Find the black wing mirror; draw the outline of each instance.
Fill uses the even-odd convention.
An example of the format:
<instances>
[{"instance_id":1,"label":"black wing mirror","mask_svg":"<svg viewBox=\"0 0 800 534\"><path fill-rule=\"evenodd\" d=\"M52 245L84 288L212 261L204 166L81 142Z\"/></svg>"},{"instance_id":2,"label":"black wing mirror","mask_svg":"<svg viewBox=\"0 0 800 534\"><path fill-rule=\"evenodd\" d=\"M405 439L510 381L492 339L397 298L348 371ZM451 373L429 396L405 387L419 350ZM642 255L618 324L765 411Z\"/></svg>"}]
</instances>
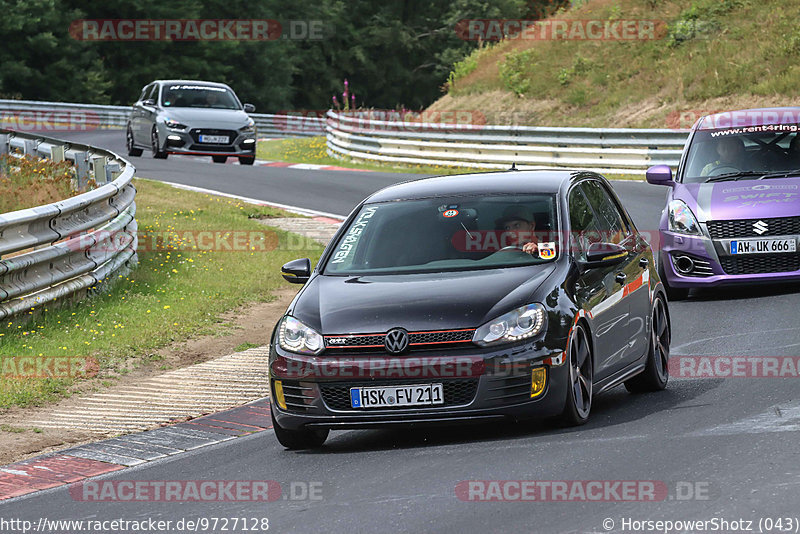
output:
<instances>
[{"instance_id":1,"label":"black wing mirror","mask_svg":"<svg viewBox=\"0 0 800 534\"><path fill-rule=\"evenodd\" d=\"M307 258L290 261L282 266L281 271L283 278L291 283L302 284L306 283L310 277L311 273L311 261Z\"/></svg>"},{"instance_id":2,"label":"black wing mirror","mask_svg":"<svg viewBox=\"0 0 800 534\"><path fill-rule=\"evenodd\" d=\"M628 251L620 245L614 243L602 242L596 242L589 246L584 264L585 268L595 268L614 265L622 262L628 254Z\"/></svg>"},{"instance_id":3,"label":"black wing mirror","mask_svg":"<svg viewBox=\"0 0 800 534\"><path fill-rule=\"evenodd\" d=\"M245 103L243 107L244 111L247 113L251 113L255 112L256 109L254 105L247 103Z\"/></svg>"}]
</instances>

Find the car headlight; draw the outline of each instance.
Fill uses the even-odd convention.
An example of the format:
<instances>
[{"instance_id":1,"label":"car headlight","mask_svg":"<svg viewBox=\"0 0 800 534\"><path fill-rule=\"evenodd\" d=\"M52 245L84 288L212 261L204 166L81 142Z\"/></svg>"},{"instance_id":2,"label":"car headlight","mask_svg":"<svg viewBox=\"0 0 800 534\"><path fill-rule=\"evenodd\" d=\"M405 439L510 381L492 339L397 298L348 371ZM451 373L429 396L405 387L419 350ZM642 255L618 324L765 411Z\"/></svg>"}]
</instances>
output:
<instances>
[{"instance_id":1,"label":"car headlight","mask_svg":"<svg viewBox=\"0 0 800 534\"><path fill-rule=\"evenodd\" d=\"M173 120L169 119L165 119L164 123L169 129L183 130L187 128L187 126L183 124Z\"/></svg>"},{"instance_id":2,"label":"car headlight","mask_svg":"<svg viewBox=\"0 0 800 534\"><path fill-rule=\"evenodd\" d=\"M285 350L296 353L316 355L324 350L324 344L322 336L314 330L293 317L289 316L285 316L281 322L278 334L278 339L280 347Z\"/></svg>"},{"instance_id":3,"label":"car headlight","mask_svg":"<svg viewBox=\"0 0 800 534\"><path fill-rule=\"evenodd\" d=\"M256 129L254 121L251 119L249 123L243 127L239 129L239 132L245 134L254 134L256 133Z\"/></svg>"},{"instance_id":4,"label":"car headlight","mask_svg":"<svg viewBox=\"0 0 800 534\"><path fill-rule=\"evenodd\" d=\"M541 304L535 303L524 306L502 315L478 328L473 337L472 341L477 344L483 346L514 342L538 335L544 329L546 316L544 308Z\"/></svg>"},{"instance_id":5,"label":"car headlight","mask_svg":"<svg viewBox=\"0 0 800 534\"><path fill-rule=\"evenodd\" d=\"M694 235L702 235L699 225L694 215L689 207L682 200L672 200L668 206L668 210L669 230L673 232Z\"/></svg>"}]
</instances>

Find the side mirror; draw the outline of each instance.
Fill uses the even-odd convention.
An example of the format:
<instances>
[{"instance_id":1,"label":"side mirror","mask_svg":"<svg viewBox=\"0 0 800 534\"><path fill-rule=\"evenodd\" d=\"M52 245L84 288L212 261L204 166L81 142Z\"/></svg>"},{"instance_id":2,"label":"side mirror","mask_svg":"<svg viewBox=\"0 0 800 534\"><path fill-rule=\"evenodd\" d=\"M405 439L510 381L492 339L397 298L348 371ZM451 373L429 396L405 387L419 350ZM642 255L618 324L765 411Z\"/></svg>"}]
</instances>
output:
<instances>
[{"instance_id":1,"label":"side mirror","mask_svg":"<svg viewBox=\"0 0 800 534\"><path fill-rule=\"evenodd\" d=\"M251 113L255 112L256 109L254 105L247 103L245 103L243 107L244 111L247 113Z\"/></svg>"},{"instance_id":2,"label":"side mirror","mask_svg":"<svg viewBox=\"0 0 800 534\"><path fill-rule=\"evenodd\" d=\"M302 284L306 283L310 277L311 273L311 261L307 258L290 261L281 267L281 272L284 279L291 283Z\"/></svg>"},{"instance_id":3,"label":"side mirror","mask_svg":"<svg viewBox=\"0 0 800 534\"><path fill-rule=\"evenodd\" d=\"M591 244L587 252L586 260L584 263L584 268L595 268L615 265L622 262L628 254L628 250L618 244L605 242L597 242Z\"/></svg>"},{"instance_id":4,"label":"side mirror","mask_svg":"<svg viewBox=\"0 0 800 534\"><path fill-rule=\"evenodd\" d=\"M649 168L646 172L646 179L648 183L655 185L671 186L674 185L671 168L667 165L657 165Z\"/></svg>"},{"instance_id":5,"label":"side mirror","mask_svg":"<svg viewBox=\"0 0 800 534\"><path fill-rule=\"evenodd\" d=\"M155 106L155 100L151 99L147 99L140 102L145 106Z\"/></svg>"}]
</instances>

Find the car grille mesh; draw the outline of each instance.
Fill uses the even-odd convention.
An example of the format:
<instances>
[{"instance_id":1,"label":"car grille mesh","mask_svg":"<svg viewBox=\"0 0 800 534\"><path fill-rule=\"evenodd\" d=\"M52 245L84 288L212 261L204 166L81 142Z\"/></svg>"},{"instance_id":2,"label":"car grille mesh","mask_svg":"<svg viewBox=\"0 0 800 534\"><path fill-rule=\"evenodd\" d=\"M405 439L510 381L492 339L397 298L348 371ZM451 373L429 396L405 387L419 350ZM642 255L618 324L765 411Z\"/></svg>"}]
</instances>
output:
<instances>
[{"instance_id":1,"label":"car grille mesh","mask_svg":"<svg viewBox=\"0 0 800 534\"><path fill-rule=\"evenodd\" d=\"M800 270L800 255L796 254L784 254L771 256L766 255L734 257L723 257L719 259L723 270L730 275L759 274L784 272L788 272Z\"/></svg>"},{"instance_id":2,"label":"car grille mesh","mask_svg":"<svg viewBox=\"0 0 800 534\"><path fill-rule=\"evenodd\" d=\"M441 344L442 348L456 348L450 345L460 346L471 342L474 333L474 329L462 330L437 331L425 332L409 332L409 345L411 350L418 349L429 349ZM343 350L348 349L377 350L377 352L385 352L384 347L385 334L376 334L372 335L339 335L325 336L326 342L326 349ZM331 344L327 341L332 338L344 338L346 343L339 345Z\"/></svg>"},{"instance_id":3,"label":"car grille mesh","mask_svg":"<svg viewBox=\"0 0 800 534\"><path fill-rule=\"evenodd\" d=\"M350 387L357 387L414 385L414 382L380 382L376 381L367 383L333 384L319 384L323 400L328 407L334 410L352 410L350 398ZM444 395L444 405L434 405L434 407L447 406L456 406L468 404L474 399L478 384L478 378L473 379L447 380L431 380L421 383L442 383ZM400 406L380 409L414 409L414 407Z\"/></svg>"},{"instance_id":4,"label":"car grille mesh","mask_svg":"<svg viewBox=\"0 0 800 534\"><path fill-rule=\"evenodd\" d=\"M758 237L792 235L800 235L800 217L793 217L789 218L777 218L761 219L714 221L709 221L707 225L710 237L713 239L725 239L747 237ZM753 225L759 221L763 221L768 227L767 231L762 234L758 234L755 230Z\"/></svg>"}]
</instances>

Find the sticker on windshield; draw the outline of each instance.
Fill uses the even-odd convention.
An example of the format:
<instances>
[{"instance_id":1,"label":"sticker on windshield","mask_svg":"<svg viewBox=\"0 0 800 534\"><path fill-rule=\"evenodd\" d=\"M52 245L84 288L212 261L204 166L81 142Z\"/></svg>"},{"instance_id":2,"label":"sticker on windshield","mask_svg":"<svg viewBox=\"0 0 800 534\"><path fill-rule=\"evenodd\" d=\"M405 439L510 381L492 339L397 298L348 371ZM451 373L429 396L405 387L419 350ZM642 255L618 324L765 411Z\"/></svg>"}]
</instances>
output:
<instances>
[{"instance_id":1,"label":"sticker on windshield","mask_svg":"<svg viewBox=\"0 0 800 534\"><path fill-rule=\"evenodd\" d=\"M459 213L459 211L455 209L448 209L450 210L446 210L443 214L443 217L447 218L451 218L457 216Z\"/></svg>"},{"instance_id":2,"label":"sticker on windshield","mask_svg":"<svg viewBox=\"0 0 800 534\"><path fill-rule=\"evenodd\" d=\"M357 244L364 230L372 217L377 211L377 207L365 208L365 210L351 227L340 243L331 261L332 264L344 263Z\"/></svg>"},{"instance_id":3,"label":"sticker on windshield","mask_svg":"<svg viewBox=\"0 0 800 534\"><path fill-rule=\"evenodd\" d=\"M556 254L555 242L547 242L538 244L539 258L547 260L554 258Z\"/></svg>"}]
</instances>

